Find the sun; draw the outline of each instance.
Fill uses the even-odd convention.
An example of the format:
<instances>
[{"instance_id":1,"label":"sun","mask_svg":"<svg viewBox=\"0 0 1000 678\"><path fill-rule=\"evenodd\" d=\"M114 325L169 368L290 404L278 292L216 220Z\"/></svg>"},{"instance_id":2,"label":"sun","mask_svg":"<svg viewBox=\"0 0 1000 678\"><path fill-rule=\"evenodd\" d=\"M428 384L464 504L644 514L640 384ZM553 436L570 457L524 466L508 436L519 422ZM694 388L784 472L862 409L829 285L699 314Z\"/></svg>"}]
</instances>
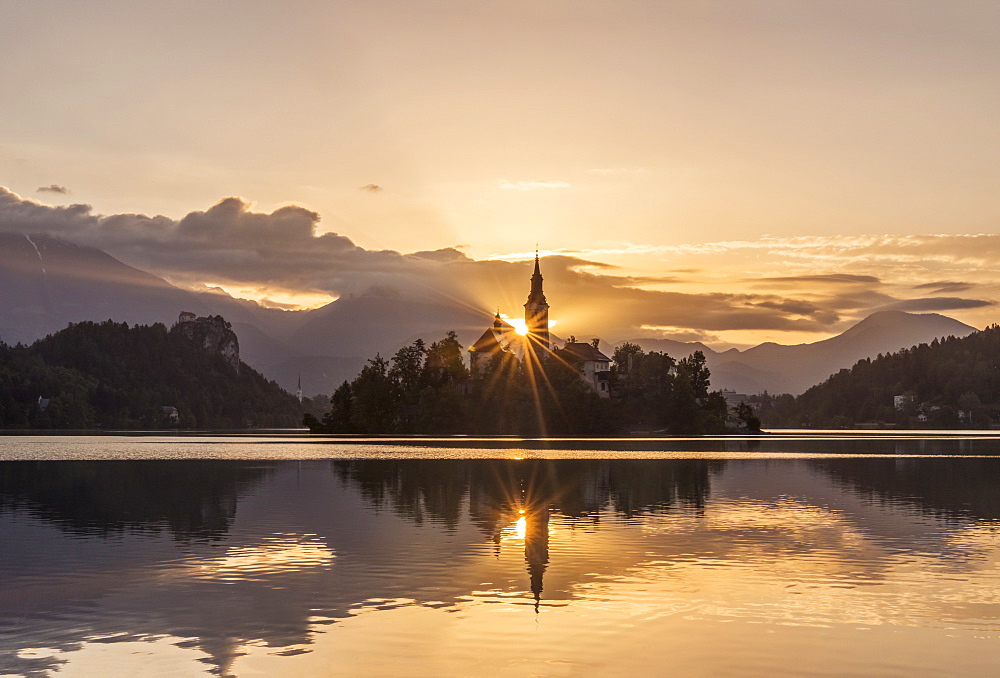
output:
<instances>
[{"instance_id":1,"label":"sun","mask_svg":"<svg viewBox=\"0 0 1000 678\"><path fill-rule=\"evenodd\" d=\"M528 328L524 319L516 318L509 318L504 315L500 316L514 328L515 332L520 335L527 335L529 332Z\"/></svg>"}]
</instances>

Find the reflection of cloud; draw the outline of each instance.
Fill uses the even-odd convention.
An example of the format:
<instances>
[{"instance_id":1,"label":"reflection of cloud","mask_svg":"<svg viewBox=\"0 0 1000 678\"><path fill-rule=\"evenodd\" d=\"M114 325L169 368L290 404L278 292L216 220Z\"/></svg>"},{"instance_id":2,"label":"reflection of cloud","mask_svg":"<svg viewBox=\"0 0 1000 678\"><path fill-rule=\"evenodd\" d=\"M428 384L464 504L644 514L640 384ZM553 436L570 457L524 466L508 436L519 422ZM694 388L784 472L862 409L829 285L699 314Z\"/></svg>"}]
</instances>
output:
<instances>
[{"instance_id":1,"label":"reflection of cloud","mask_svg":"<svg viewBox=\"0 0 1000 678\"><path fill-rule=\"evenodd\" d=\"M178 577L231 582L263 581L270 577L308 569L330 567L336 555L323 542L306 538L295 538L285 535L265 538L262 543L250 546L233 546L222 556L184 562L177 572L163 574L164 578L170 579Z\"/></svg>"},{"instance_id":2,"label":"reflection of cloud","mask_svg":"<svg viewBox=\"0 0 1000 678\"><path fill-rule=\"evenodd\" d=\"M567 182L559 180L551 181L504 181L500 183L499 188L507 190L513 190L528 191L544 189L551 189L568 188L572 185Z\"/></svg>"}]
</instances>

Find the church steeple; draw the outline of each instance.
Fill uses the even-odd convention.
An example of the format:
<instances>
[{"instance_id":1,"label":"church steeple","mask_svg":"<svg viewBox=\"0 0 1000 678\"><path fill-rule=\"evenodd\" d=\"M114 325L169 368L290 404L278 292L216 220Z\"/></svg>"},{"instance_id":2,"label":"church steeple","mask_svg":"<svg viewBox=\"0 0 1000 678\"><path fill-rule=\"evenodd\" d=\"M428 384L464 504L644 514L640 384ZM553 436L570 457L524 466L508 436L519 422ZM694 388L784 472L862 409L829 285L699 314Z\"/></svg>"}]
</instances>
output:
<instances>
[{"instance_id":1,"label":"church steeple","mask_svg":"<svg viewBox=\"0 0 1000 678\"><path fill-rule=\"evenodd\" d=\"M539 344L546 348L550 348L548 312L549 308L543 290L543 277L540 271L540 261L537 248L533 273L531 277L531 285L525 308L525 323L528 330L528 336L532 339L534 344Z\"/></svg>"}]
</instances>

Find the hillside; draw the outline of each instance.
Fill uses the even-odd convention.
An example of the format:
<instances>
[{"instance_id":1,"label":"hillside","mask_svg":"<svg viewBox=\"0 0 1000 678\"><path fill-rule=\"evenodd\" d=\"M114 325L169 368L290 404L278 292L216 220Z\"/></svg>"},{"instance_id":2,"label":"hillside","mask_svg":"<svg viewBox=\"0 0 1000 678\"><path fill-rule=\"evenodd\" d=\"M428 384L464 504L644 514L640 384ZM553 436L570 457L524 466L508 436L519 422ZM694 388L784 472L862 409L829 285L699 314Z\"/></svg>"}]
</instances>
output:
<instances>
[{"instance_id":1,"label":"hillside","mask_svg":"<svg viewBox=\"0 0 1000 678\"><path fill-rule=\"evenodd\" d=\"M915 314L898 311L883 311L874 313L841 334L818 342L795 345L782 345L768 342L742 351L733 349L723 352L715 352L699 343L686 343L667 340L636 339L632 341L647 350L663 351L675 356L688 354L696 350L703 351L717 387L752 394L764 392L799 394L841 369L848 367L860 360L949 336L965 336L977 330L973 327L939 314Z\"/></svg>"},{"instance_id":2,"label":"hillside","mask_svg":"<svg viewBox=\"0 0 1000 678\"><path fill-rule=\"evenodd\" d=\"M311 311L284 311L262 307L258 303L233 298L218 288L196 293L175 287L163 279L130 266L103 251L42 234L0 233L0 314L0 339L8 344L30 343L75 322L112 320L134 324L173 323L181 311L190 311L200 316L219 314L230 320L240 336L242 360L292 391L300 376L305 394L328 393L355 374L371 352L391 353L417 336L438 334L455 327L464 341L472 341L490 317L455 304L419 302L391 291L375 289L356 296L348 296Z\"/></svg>"},{"instance_id":3,"label":"hillside","mask_svg":"<svg viewBox=\"0 0 1000 678\"><path fill-rule=\"evenodd\" d=\"M765 427L798 427L804 425L820 428L850 427L857 423L879 422L905 428L984 428L997 418L1000 408L1000 328L994 326L961 338L951 337L858 362L850 369L844 369L794 399L790 396L757 398L755 404ZM904 396L899 403L894 402L895 396Z\"/></svg>"},{"instance_id":4,"label":"hillside","mask_svg":"<svg viewBox=\"0 0 1000 678\"><path fill-rule=\"evenodd\" d=\"M295 398L239 360L238 340L224 319L216 317L201 323L182 323L168 331L163 324L131 326L111 321L78 323L27 346L0 345L0 427L133 429L138 428L225 428L298 426L302 409Z\"/></svg>"}]
</instances>

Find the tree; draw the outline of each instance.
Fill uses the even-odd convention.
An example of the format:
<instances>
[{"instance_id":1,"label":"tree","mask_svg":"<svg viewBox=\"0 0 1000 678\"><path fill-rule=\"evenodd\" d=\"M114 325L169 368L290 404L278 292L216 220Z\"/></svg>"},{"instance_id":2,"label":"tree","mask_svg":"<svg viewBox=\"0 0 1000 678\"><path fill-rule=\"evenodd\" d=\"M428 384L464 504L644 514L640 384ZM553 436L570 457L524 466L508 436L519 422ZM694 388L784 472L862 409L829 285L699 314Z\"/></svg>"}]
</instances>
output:
<instances>
[{"instance_id":1,"label":"tree","mask_svg":"<svg viewBox=\"0 0 1000 678\"><path fill-rule=\"evenodd\" d=\"M388 373L389 363L378 354L375 358L369 360L351 385L352 403L351 422L361 433L393 433L396 420L397 390Z\"/></svg>"},{"instance_id":2,"label":"tree","mask_svg":"<svg viewBox=\"0 0 1000 678\"><path fill-rule=\"evenodd\" d=\"M740 424L740 427L750 432L761 432L761 424L760 420L755 414L753 409L748 403L740 402L732 408L733 413Z\"/></svg>"}]
</instances>

